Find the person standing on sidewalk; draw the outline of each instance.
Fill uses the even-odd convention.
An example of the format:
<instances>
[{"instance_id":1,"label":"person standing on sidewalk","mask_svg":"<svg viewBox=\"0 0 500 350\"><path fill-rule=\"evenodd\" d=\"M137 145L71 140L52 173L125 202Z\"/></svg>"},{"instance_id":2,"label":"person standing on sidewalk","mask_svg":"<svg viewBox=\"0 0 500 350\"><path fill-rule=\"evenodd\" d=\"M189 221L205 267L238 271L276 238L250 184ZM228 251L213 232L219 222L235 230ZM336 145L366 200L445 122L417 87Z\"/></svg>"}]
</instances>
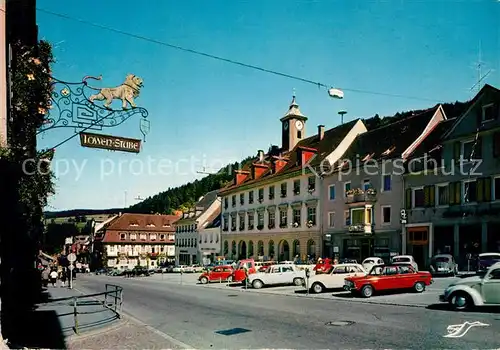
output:
<instances>
[{"instance_id":1,"label":"person standing on sidewalk","mask_svg":"<svg viewBox=\"0 0 500 350\"><path fill-rule=\"evenodd\" d=\"M42 272L42 279L43 285L44 287L48 287L50 275L50 268L46 267Z\"/></svg>"},{"instance_id":2,"label":"person standing on sidewalk","mask_svg":"<svg viewBox=\"0 0 500 350\"><path fill-rule=\"evenodd\" d=\"M50 274L50 280L52 284L53 287L56 287L57 280L58 274L56 270L52 270L52 272Z\"/></svg>"},{"instance_id":3,"label":"person standing on sidewalk","mask_svg":"<svg viewBox=\"0 0 500 350\"><path fill-rule=\"evenodd\" d=\"M61 270L60 278L62 285L61 283L61 287L65 287L65 284L68 276L67 269L65 268L63 268L62 272Z\"/></svg>"}]
</instances>

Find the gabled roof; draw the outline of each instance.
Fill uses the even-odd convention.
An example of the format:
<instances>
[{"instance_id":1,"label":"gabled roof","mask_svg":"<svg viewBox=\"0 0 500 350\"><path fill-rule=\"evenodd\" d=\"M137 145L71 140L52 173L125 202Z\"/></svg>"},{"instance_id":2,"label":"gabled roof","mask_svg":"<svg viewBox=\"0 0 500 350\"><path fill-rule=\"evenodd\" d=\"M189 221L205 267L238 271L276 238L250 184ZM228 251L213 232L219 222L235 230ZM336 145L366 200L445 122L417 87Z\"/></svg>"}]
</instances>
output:
<instances>
[{"instance_id":1,"label":"gabled roof","mask_svg":"<svg viewBox=\"0 0 500 350\"><path fill-rule=\"evenodd\" d=\"M221 207L219 206L218 208L211 216L207 221L209 223L202 229L216 228L221 226Z\"/></svg>"},{"instance_id":2,"label":"gabled roof","mask_svg":"<svg viewBox=\"0 0 500 350\"><path fill-rule=\"evenodd\" d=\"M451 128L445 133L444 138L448 138L453 132L455 129L463 120L470 112L476 103L482 96L487 90L489 90L500 93L500 90L488 84L485 84L481 90L475 96L470 102L469 100L469 105L465 112L460 115L457 120Z\"/></svg>"},{"instance_id":3,"label":"gabled roof","mask_svg":"<svg viewBox=\"0 0 500 350\"><path fill-rule=\"evenodd\" d=\"M131 213L124 213L109 225L106 230L106 236L109 231L133 231L156 232L175 232L174 223L178 221L179 217L172 215L137 214Z\"/></svg>"},{"instance_id":4,"label":"gabled roof","mask_svg":"<svg viewBox=\"0 0 500 350\"><path fill-rule=\"evenodd\" d=\"M429 154L441 148L442 143L444 136L447 132L454 124L457 120L456 118L452 119L445 120L439 123L432 131L415 149L410 156L410 158L418 158L422 157L426 154Z\"/></svg>"},{"instance_id":5,"label":"gabled roof","mask_svg":"<svg viewBox=\"0 0 500 350\"><path fill-rule=\"evenodd\" d=\"M239 188L240 187L250 185L257 185L262 182L275 178L277 180L283 176L300 170L303 166L299 164L298 153L297 151L299 147L313 148L318 151L317 156L311 160L310 165L315 166L319 164L330 154L334 151L354 126L360 120L357 119L325 131L323 138L320 141L318 133L300 141L290 152L284 153L281 156L287 159L287 163L278 173L272 173L271 168L270 156L267 153L264 157L264 164L268 165L268 169L258 178L254 179L249 175L247 179L238 185L231 183L220 190L221 193ZM241 170L250 172L252 164L259 161L258 157L254 157L244 165Z\"/></svg>"},{"instance_id":6,"label":"gabled roof","mask_svg":"<svg viewBox=\"0 0 500 350\"><path fill-rule=\"evenodd\" d=\"M193 207L190 211L194 211L195 215L191 217L180 219L176 222L176 225L184 225L188 224L195 223L200 216L213 204L213 202L217 200L218 194L218 190L209 192L199 199L199 200ZM198 213L195 212L198 211Z\"/></svg>"},{"instance_id":7,"label":"gabled roof","mask_svg":"<svg viewBox=\"0 0 500 350\"><path fill-rule=\"evenodd\" d=\"M358 158L361 164L369 159L375 160L390 159L403 156L401 155L407 150L423 132L441 105L437 105L422 112L372 130L370 130L357 136L356 140L353 142L339 162L346 160L355 165Z\"/></svg>"}]
</instances>

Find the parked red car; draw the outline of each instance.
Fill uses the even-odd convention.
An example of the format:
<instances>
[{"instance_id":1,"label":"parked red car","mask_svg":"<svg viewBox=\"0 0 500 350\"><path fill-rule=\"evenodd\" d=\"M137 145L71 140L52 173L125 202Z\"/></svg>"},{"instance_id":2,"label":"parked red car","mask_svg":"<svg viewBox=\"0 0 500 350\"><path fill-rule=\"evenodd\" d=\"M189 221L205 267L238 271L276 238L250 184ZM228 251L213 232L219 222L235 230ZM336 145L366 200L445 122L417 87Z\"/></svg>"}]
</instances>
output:
<instances>
[{"instance_id":1,"label":"parked red car","mask_svg":"<svg viewBox=\"0 0 500 350\"><path fill-rule=\"evenodd\" d=\"M216 266L210 270L202 273L198 279L202 284L206 284L210 282L214 282L231 281L232 277L233 270L232 266L228 265L223 265L219 266Z\"/></svg>"},{"instance_id":2,"label":"parked red car","mask_svg":"<svg viewBox=\"0 0 500 350\"><path fill-rule=\"evenodd\" d=\"M354 294L368 298L372 296L374 292L391 290L412 289L418 293L422 293L428 285L433 283L432 275L428 272L417 272L409 265L392 265L388 266L375 266L367 276L349 277L345 278L345 282L344 289L350 291Z\"/></svg>"},{"instance_id":3,"label":"parked red car","mask_svg":"<svg viewBox=\"0 0 500 350\"><path fill-rule=\"evenodd\" d=\"M246 280L247 274L252 274L257 272L257 268L256 268L254 259L242 259L244 260L240 260L236 268L233 273L232 278L232 282L242 282Z\"/></svg>"}]
</instances>

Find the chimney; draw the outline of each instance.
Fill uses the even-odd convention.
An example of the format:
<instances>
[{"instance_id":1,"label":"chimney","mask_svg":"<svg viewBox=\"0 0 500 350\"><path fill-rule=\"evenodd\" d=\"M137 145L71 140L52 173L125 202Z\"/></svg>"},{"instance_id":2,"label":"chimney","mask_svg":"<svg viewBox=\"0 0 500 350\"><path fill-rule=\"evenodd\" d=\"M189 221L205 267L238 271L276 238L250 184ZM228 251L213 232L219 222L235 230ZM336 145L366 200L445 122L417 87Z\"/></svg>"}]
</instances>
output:
<instances>
[{"instance_id":1,"label":"chimney","mask_svg":"<svg viewBox=\"0 0 500 350\"><path fill-rule=\"evenodd\" d=\"M320 141L324 138L324 136L325 126L323 125L318 125L318 137Z\"/></svg>"},{"instance_id":2,"label":"chimney","mask_svg":"<svg viewBox=\"0 0 500 350\"><path fill-rule=\"evenodd\" d=\"M264 151L262 150L258 150L258 160L259 162L263 162L264 160Z\"/></svg>"}]
</instances>

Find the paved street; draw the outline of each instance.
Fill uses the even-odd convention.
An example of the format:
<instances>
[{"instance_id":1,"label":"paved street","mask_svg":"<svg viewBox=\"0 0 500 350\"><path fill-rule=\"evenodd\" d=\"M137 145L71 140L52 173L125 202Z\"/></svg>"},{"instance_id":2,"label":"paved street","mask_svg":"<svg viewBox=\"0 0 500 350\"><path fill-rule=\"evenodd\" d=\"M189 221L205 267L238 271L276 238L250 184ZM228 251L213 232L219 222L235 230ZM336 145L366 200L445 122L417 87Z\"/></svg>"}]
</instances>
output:
<instances>
[{"instance_id":1,"label":"paved street","mask_svg":"<svg viewBox=\"0 0 500 350\"><path fill-rule=\"evenodd\" d=\"M181 284L179 275L156 275L149 277L128 279L120 277L86 276L79 279L76 287L86 292L102 291L105 283L115 283L124 287L124 310L146 324L194 348L346 348L499 348L500 314L490 312L476 312L462 313L422 307L409 307L355 302L341 298L334 299L329 292L319 297L309 298L293 292L294 287L289 288L295 296L268 294L276 288L258 291L246 290L239 287L228 287L217 285L203 286L194 284L197 275L183 275ZM445 338L448 325L462 324L466 321L479 321L489 325L485 327L474 327L462 338ZM427 293L432 303L436 303L437 294L452 280L438 280ZM411 294L403 297L396 295L372 298L401 299L408 300L418 295ZM337 325L328 323L346 321L349 325ZM281 293L292 295L281 288Z\"/></svg>"}]
</instances>

